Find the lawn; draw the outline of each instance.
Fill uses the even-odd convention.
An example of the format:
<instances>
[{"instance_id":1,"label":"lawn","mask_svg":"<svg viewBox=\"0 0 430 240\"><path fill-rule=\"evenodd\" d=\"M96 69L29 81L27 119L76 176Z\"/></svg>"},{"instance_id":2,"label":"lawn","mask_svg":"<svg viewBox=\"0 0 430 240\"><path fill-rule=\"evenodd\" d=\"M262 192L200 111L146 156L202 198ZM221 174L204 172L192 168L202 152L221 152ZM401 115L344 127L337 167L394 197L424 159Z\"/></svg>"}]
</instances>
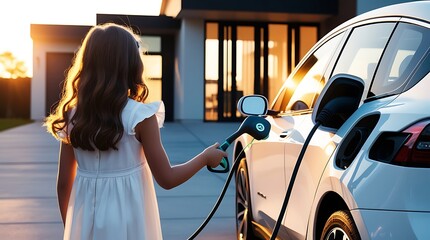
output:
<instances>
[{"instance_id":1,"label":"lawn","mask_svg":"<svg viewBox=\"0 0 430 240\"><path fill-rule=\"evenodd\" d=\"M29 119L24 119L6 118L0 118L0 131L4 131L4 130L19 126L26 124L31 123L34 121Z\"/></svg>"}]
</instances>

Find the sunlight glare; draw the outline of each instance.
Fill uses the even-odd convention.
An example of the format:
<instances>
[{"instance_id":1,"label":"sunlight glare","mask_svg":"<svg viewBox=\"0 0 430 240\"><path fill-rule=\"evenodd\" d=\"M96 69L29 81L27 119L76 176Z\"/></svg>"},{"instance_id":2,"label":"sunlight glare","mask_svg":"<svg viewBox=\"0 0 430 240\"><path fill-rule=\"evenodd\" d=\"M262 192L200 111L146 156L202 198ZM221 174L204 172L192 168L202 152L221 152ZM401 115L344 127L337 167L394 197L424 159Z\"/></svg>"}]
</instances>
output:
<instances>
[{"instance_id":1,"label":"sunlight glare","mask_svg":"<svg viewBox=\"0 0 430 240\"><path fill-rule=\"evenodd\" d=\"M20 13L14 12L9 9L19 9L19 4L16 2L10 1L8 5L9 10L2 11L2 14L0 14L0 32L1 36L0 41L0 54L7 51L12 52L16 59L24 61L30 76L31 75L32 65L32 42L30 36L30 32L29 19L25 9Z\"/></svg>"},{"instance_id":2,"label":"sunlight glare","mask_svg":"<svg viewBox=\"0 0 430 240\"><path fill-rule=\"evenodd\" d=\"M113 0L77 0L73 1L57 0L40 0L36 1L30 0L10 0L5 3L2 2L2 10L0 16L0 54L7 51L12 52L16 59L24 61L28 71L28 75L32 77L32 40L30 36L30 23L43 24L70 25L96 25L96 13L115 14L146 15L153 15L158 16L160 11L161 0L125 0L121 1Z\"/></svg>"}]
</instances>

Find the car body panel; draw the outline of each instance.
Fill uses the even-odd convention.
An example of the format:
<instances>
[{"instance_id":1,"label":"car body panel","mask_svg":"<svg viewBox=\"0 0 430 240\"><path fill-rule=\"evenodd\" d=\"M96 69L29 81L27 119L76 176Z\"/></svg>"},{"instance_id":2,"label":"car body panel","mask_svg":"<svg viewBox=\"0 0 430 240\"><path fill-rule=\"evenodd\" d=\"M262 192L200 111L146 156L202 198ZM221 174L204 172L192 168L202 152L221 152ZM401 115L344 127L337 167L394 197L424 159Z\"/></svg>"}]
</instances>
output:
<instances>
[{"instance_id":1,"label":"car body panel","mask_svg":"<svg viewBox=\"0 0 430 240\"><path fill-rule=\"evenodd\" d=\"M373 239L377 240L384 239L430 239L430 232L429 227L430 217L430 213L426 212L403 211L373 210L361 209L359 210L352 210L351 213L355 219L363 218L363 229L360 234L364 232L368 234L365 238L363 236L362 239Z\"/></svg>"},{"instance_id":2,"label":"car body panel","mask_svg":"<svg viewBox=\"0 0 430 240\"><path fill-rule=\"evenodd\" d=\"M285 189L284 174L282 170L284 165L284 157L283 153L284 149L284 145L282 142L278 142L279 135L282 130L272 124L272 127L268 138L263 142L270 142L269 146L261 141L253 141L251 149L247 151L247 156L251 156L256 161L249 162L248 166L250 177L250 184L252 188L251 193L251 200L253 209L259 209L269 215L275 214L278 209L274 208L272 204L278 205L282 205L283 195L280 193ZM264 215L260 215L259 212L253 212L253 215L256 220L264 221Z\"/></svg>"},{"instance_id":3,"label":"car body panel","mask_svg":"<svg viewBox=\"0 0 430 240\"><path fill-rule=\"evenodd\" d=\"M295 208L287 208L283 224L288 226L288 231L299 233L306 233L307 224L306 221L297 221L297 219L303 219L310 210L315 192L319 183L321 172L335 149L335 145L331 140L333 134L328 132L321 131L317 131L313 137L307 149L299 170L292 192L292 196L290 199L289 204ZM301 125L296 127L296 131L302 134L296 134L296 137L292 135L287 141L285 152L285 173L287 177L286 185L290 182L291 176L304 142L313 126L310 114L303 116L305 118ZM301 234L301 238L305 237ZM283 192L285 195L286 189Z\"/></svg>"},{"instance_id":4,"label":"car body panel","mask_svg":"<svg viewBox=\"0 0 430 240\"><path fill-rule=\"evenodd\" d=\"M422 186L430 183L430 168L405 167L378 162L368 158L368 150L371 146L365 146L362 148L367 149L362 156L358 156L354 164L357 166L351 166L345 173L343 182L347 183L348 187L357 203L359 208L372 209L389 209L403 211L425 211L430 212L430 188ZM413 88L402 94L389 104L379 109L381 115L384 120L377 126L379 132L388 131L401 131L406 127L420 120L425 119L430 117L430 95L426 92L430 87L430 74L421 81ZM381 202L380 199L386 199Z\"/></svg>"},{"instance_id":5,"label":"car body panel","mask_svg":"<svg viewBox=\"0 0 430 240\"><path fill-rule=\"evenodd\" d=\"M421 218L428 219L426 214L430 214L430 188L423 188L419 183L430 184L430 168L409 168L377 162L368 158L368 150L373 143L372 141L383 131L399 131L420 119L429 118L430 112L428 105L429 99L420 102L421 107L411 108L405 102L409 95L426 96L416 91L426 91L425 81L421 81L418 86L400 97L394 96L363 104L346 122L333 138L334 142L340 144L343 138L349 132L351 126L361 118L369 114L382 114L375 131L369 136L369 140L365 143L350 167L346 170L336 167L333 159L336 153L332 157L325 169L315 197L309 220L309 226L315 226L316 216L321 199L329 192L334 192L343 198L351 212L363 209L367 211L374 210L408 212L406 211L420 212L418 222ZM377 236L363 226L360 232L363 239L369 239L365 236ZM357 223L369 221L362 218L358 213L354 219ZM307 234L307 239L314 239L313 233L314 229L310 227ZM379 225L390 221L390 217L378 221ZM398 238L402 239L414 239L412 238ZM361 224L356 224L360 229ZM426 231L418 230L425 233Z\"/></svg>"}]
</instances>

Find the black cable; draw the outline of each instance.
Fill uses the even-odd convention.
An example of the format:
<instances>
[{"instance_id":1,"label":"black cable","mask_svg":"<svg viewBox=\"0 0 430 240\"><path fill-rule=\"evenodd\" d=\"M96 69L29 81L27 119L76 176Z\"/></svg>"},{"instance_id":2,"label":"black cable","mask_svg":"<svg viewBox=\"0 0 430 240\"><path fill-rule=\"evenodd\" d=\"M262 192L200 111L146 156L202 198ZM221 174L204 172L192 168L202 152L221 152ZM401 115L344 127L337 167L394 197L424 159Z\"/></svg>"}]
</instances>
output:
<instances>
[{"instance_id":1,"label":"black cable","mask_svg":"<svg viewBox=\"0 0 430 240\"><path fill-rule=\"evenodd\" d=\"M315 132L321 124L321 122L317 122L311 130L306 139L300 153L293 171L289 184L284 200L278 219L272 233L270 240L275 240L277 235L285 213L295 180L296 176L297 176L300 165L305 153L308 146Z\"/></svg>"},{"instance_id":2,"label":"black cable","mask_svg":"<svg viewBox=\"0 0 430 240\"><path fill-rule=\"evenodd\" d=\"M204 221L200 226L187 240L191 240L195 238L204 228L211 219L218 208L226 192L228 186L234 173L235 173L238 166L240 162L238 159L242 154L242 152L255 140L253 139L241 152L237 157L235 160L229 173L227 179L219 196L211 211L208 215Z\"/></svg>"}]
</instances>

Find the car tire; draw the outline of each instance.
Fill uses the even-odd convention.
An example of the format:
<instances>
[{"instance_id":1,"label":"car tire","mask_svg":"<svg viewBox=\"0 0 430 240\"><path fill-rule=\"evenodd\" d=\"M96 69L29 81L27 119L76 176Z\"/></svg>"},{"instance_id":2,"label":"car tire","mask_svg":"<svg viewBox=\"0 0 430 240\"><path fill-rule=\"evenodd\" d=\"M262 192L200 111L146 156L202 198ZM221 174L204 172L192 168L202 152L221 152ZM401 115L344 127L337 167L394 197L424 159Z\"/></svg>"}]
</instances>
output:
<instances>
[{"instance_id":1,"label":"car tire","mask_svg":"<svg viewBox=\"0 0 430 240\"><path fill-rule=\"evenodd\" d=\"M321 240L335 240L339 239L346 240L344 239L353 240L361 240L359 233L349 212L342 210L333 213L326 222L321 235Z\"/></svg>"},{"instance_id":2,"label":"car tire","mask_svg":"<svg viewBox=\"0 0 430 240\"><path fill-rule=\"evenodd\" d=\"M246 162L246 158L242 158L236 171L235 177L236 183L236 231L238 240L247 239L257 239L254 235L252 227L252 215L251 206L250 191L249 180Z\"/></svg>"}]
</instances>

